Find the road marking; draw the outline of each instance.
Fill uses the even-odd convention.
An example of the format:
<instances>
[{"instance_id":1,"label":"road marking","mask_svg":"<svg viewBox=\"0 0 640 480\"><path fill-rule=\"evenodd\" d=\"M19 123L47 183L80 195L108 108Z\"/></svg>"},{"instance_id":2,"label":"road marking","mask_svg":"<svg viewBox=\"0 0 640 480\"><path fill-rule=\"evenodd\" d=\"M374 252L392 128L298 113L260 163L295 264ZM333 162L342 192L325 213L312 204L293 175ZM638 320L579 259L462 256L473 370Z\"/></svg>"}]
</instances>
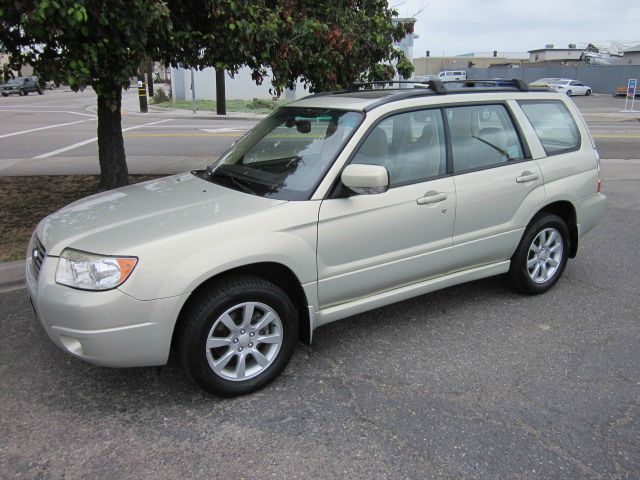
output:
<instances>
[{"instance_id":1,"label":"road marking","mask_svg":"<svg viewBox=\"0 0 640 480\"><path fill-rule=\"evenodd\" d=\"M210 125L158 125L148 129L152 130L159 129L170 129L177 128L175 129L182 128L187 129L187 128L204 130L211 129ZM240 130L244 131L248 130L253 127L253 125L245 127L241 127L231 130Z\"/></svg>"},{"instance_id":2,"label":"road marking","mask_svg":"<svg viewBox=\"0 0 640 480\"><path fill-rule=\"evenodd\" d=\"M640 134L593 134L592 136L595 138L627 138L629 139L640 138Z\"/></svg>"},{"instance_id":3,"label":"road marking","mask_svg":"<svg viewBox=\"0 0 640 480\"><path fill-rule=\"evenodd\" d=\"M230 132L239 131L239 130L243 130L245 129L231 128L222 128L210 129L204 128L202 130L208 133Z\"/></svg>"},{"instance_id":4,"label":"road marking","mask_svg":"<svg viewBox=\"0 0 640 480\"><path fill-rule=\"evenodd\" d=\"M125 135L125 138L151 138L156 137L160 138L179 137L238 137L240 133L235 134L233 133L140 133L138 134Z\"/></svg>"},{"instance_id":5,"label":"road marking","mask_svg":"<svg viewBox=\"0 0 640 480\"><path fill-rule=\"evenodd\" d=\"M47 153L32 157L32 159L43 159L62 153L78 148L97 141L98 139L97 137L93 137L93 138L67 146ZM122 130L123 133L129 131L137 129L156 124L168 122L174 119L164 119L159 121L134 126Z\"/></svg>"},{"instance_id":6,"label":"road marking","mask_svg":"<svg viewBox=\"0 0 640 480\"><path fill-rule=\"evenodd\" d=\"M0 139L1 139L18 135L26 134L38 131L77 124L97 120L97 118L90 118L92 119L82 120L60 124L51 125L32 129L20 131L2 135L0 135Z\"/></svg>"},{"instance_id":7,"label":"road marking","mask_svg":"<svg viewBox=\"0 0 640 480\"><path fill-rule=\"evenodd\" d=\"M83 116L95 117L97 118L95 114L91 114L72 111L50 110L38 110L34 111L24 110L6 109L5 107L0 107L0 112L24 113L64 113Z\"/></svg>"}]
</instances>

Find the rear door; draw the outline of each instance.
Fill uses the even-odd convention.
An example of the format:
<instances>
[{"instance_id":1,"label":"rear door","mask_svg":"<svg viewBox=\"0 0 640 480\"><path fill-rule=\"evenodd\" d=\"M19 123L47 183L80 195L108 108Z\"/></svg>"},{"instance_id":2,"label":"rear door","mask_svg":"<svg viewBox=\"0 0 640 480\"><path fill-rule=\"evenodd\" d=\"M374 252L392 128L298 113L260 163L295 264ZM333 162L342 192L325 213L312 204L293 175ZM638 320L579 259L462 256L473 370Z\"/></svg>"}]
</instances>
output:
<instances>
[{"instance_id":1,"label":"rear door","mask_svg":"<svg viewBox=\"0 0 640 480\"><path fill-rule=\"evenodd\" d=\"M516 128L506 104L488 104L447 108L446 112L451 138L451 152L457 203L453 240L453 254L452 271L508 260L517 245L531 213L544 199L543 177L537 163L532 159Z\"/></svg>"}]
</instances>

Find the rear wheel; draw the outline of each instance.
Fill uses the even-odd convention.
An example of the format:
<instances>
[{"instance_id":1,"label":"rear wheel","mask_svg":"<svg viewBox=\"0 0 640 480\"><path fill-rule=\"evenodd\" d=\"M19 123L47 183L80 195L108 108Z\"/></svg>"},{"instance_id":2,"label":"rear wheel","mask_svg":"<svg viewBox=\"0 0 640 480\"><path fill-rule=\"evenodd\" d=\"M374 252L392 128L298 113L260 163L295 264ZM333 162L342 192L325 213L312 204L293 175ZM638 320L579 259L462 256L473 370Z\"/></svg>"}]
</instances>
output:
<instances>
[{"instance_id":1,"label":"rear wheel","mask_svg":"<svg viewBox=\"0 0 640 480\"><path fill-rule=\"evenodd\" d=\"M297 341L298 326L296 309L287 295L277 286L259 277L247 276L235 276L215 284L191 303L183 318L177 346L181 362L188 375L204 389L221 396L235 396L252 392L265 386L278 376L288 363L293 353Z\"/></svg>"},{"instance_id":2,"label":"rear wheel","mask_svg":"<svg viewBox=\"0 0 640 480\"><path fill-rule=\"evenodd\" d=\"M567 263L569 248L569 233L566 224L562 218L552 214L545 214L534 219L525 232L511 260L509 275L514 287L522 293L533 294L540 294L552 288L561 276Z\"/></svg>"},{"instance_id":3,"label":"rear wheel","mask_svg":"<svg viewBox=\"0 0 640 480\"><path fill-rule=\"evenodd\" d=\"M42 89L38 89L37 92L39 95L43 95L44 93Z\"/></svg>"}]
</instances>

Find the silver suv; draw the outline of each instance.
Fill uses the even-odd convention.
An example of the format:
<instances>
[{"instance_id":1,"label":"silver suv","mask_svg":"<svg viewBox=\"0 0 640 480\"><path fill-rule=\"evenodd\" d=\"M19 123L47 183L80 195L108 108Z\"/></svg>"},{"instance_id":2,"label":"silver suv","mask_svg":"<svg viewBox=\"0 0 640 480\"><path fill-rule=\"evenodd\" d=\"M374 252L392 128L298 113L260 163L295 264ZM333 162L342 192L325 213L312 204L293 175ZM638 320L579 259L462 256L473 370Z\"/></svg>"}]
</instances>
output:
<instances>
[{"instance_id":1,"label":"silver suv","mask_svg":"<svg viewBox=\"0 0 640 480\"><path fill-rule=\"evenodd\" d=\"M517 80L510 87L483 82L447 90L446 84L431 80L428 88L354 88L344 92L312 95L276 111L250 131L206 170L181 174L95 195L70 205L40 221L28 248L27 281L35 312L51 339L62 349L93 364L116 367L164 365L173 351L193 380L215 394L229 396L251 392L269 383L285 368L299 339L310 344L315 329L330 322L452 285L505 273L514 287L525 294L543 294L559 280L569 258L575 257L582 236L595 226L606 210L606 197L600 193L599 158L592 138L576 107L566 95L545 91L533 91Z\"/></svg>"}]
</instances>

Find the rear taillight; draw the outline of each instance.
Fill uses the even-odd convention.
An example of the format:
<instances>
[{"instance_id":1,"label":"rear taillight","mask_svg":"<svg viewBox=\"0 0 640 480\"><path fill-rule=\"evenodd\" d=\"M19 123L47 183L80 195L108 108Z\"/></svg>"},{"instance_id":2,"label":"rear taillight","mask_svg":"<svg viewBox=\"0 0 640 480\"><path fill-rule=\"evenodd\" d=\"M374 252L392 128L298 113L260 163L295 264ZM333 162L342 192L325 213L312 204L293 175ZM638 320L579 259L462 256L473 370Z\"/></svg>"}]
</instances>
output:
<instances>
[{"instance_id":1,"label":"rear taillight","mask_svg":"<svg viewBox=\"0 0 640 480\"><path fill-rule=\"evenodd\" d=\"M597 185L597 193L601 193L601 184L602 184L601 180L598 180Z\"/></svg>"}]
</instances>

